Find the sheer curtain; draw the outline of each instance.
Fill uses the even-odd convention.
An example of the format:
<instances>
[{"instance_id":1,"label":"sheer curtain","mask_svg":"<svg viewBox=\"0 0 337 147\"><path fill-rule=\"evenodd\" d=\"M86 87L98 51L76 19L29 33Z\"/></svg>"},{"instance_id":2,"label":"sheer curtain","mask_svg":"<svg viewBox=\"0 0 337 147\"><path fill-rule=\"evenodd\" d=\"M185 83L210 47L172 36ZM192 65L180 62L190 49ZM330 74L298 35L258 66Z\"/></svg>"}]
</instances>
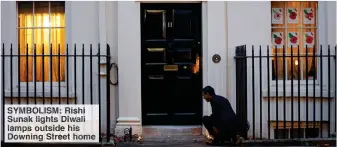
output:
<instances>
[{"instance_id":1,"label":"sheer curtain","mask_svg":"<svg viewBox=\"0 0 337 147\"><path fill-rule=\"evenodd\" d=\"M19 47L19 51L20 55L33 54L32 44L33 42L33 29L29 29L23 28L18 30L18 34L19 40L18 38ZM28 56L28 61L26 56L20 56L20 62L19 60L20 68L20 73L19 71L20 77L20 81L23 82L29 81L30 83L33 79L33 58L29 57ZM32 19L32 15L25 15L20 14L19 17L20 21L19 22L19 26L22 27L33 27ZM28 74L27 72L28 69Z\"/></svg>"},{"instance_id":2,"label":"sheer curtain","mask_svg":"<svg viewBox=\"0 0 337 147\"><path fill-rule=\"evenodd\" d=\"M65 54L65 28L64 30L65 22L64 7L57 5L53 5L54 1L49 4L49 2L34 2L35 10L33 15L33 9L29 5L22 8L19 7L19 35L20 54L23 55L27 54L26 48L28 47L28 54L34 54L34 43L36 46L36 54L41 55L42 54L49 55L51 50L52 54L57 55L59 51L61 54ZM34 71L36 75L35 81L40 82L45 81L50 81L50 75L52 75L52 81L65 81L65 57L61 56L60 61L57 56L52 56L52 64L50 64L50 57L46 56L43 58L40 56L36 56L36 67L34 67L34 57L29 57L27 62L26 56L21 56L20 61L20 81L25 82L27 81L32 82L34 78ZM28 78L27 75L27 63L28 65ZM48 6L52 6L50 10ZM50 69L50 65L52 65L52 69ZM60 71L60 79L59 76L59 69Z\"/></svg>"}]
</instances>

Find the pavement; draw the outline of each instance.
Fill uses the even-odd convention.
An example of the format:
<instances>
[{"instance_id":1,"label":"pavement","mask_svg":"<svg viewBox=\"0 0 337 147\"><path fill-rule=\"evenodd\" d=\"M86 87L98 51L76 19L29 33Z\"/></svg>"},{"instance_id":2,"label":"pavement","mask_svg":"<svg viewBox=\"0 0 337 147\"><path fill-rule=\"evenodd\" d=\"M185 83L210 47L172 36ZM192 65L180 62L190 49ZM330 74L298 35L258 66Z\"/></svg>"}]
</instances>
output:
<instances>
[{"instance_id":1,"label":"pavement","mask_svg":"<svg viewBox=\"0 0 337 147\"><path fill-rule=\"evenodd\" d=\"M205 139L198 138L196 139L183 139L180 138L176 139L169 139L157 140L159 139L153 140L144 140L141 142L134 142L120 143L119 142L118 147L208 147L205 143ZM304 139L294 140L276 140L254 141L250 141L248 140L243 142L243 144L237 146L271 146L269 147L276 146L313 146L332 147L336 147L336 138L328 138L326 139L312 139L308 140ZM222 145L218 147L230 146L234 146L232 145Z\"/></svg>"},{"instance_id":2,"label":"pavement","mask_svg":"<svg viewBox=\"0 0 337 147\"><path fill-rule=\"evenodd\" d=\"M122 143L117 145L119 146L117 147L143 147L147 146L152 147L206 147L207 145L203 143L140 143L142 144L136 143L130 143L126 144Z\"/></svg>"},{"instance_id":3,"label":"pavement","mask_svg":"<svg viewBox=\"0 0 337 147\"><path fill-rule=\"evenodd\" d=\"M211 147L203 143L160 143L141 143L143 144L135 143L130 143L126 144L122 143L120 145L119 143L117 147ZM302 146L307 146L318 147L321 145L280 145L284 147ZM329 145L327 146L321 146L324 147L336 147L336 145ZM272 147L276 145L263 145L262 146L267 147ZM220 147L227 147L231 145L224 145L222 146L217 146ZM253 145L254 146L261 146L261 145ZM249 145L249 146L253 146L251 145Z\"/></svg>"},{"instance_id":4,"label":"pavement","mask_svg":"<svg viewBox=\"0 0 337 147\"><path fill-rule=\"evenodd\" d=\"M142 147L146 146L153 147L204 147L208 146L205 143L205 138L202 136L184 136L176 137L172 136L174 137L154 138L145 138L140 142L134 142L120 143L119 142L118 147Z\"/></svg>"}]
</instances>

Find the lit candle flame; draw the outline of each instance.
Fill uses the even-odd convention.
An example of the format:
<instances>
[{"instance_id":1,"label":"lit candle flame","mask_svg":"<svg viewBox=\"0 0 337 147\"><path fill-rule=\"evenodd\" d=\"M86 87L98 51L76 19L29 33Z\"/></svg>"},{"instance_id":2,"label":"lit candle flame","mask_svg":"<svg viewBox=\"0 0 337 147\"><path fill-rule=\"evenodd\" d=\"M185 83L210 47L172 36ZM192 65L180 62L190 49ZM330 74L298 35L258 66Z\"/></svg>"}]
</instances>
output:
<instances>
[{"instance_id":1,"label":"lit candle flame","mask_svg":"<svg viewBox=\"0 0 337 147\"><path fill-rule=\"evenodd\" d=\"M142 139L142 137L140 136L136 139L139 141L143 140Z\"/></svg>"},{"instance_id":2,"label":"lit candle flame","mask_svg":"<svg viewBox=\"0 0 337 147\"><path fill-rule=\"evenodd\" d=\"M298 59L297 61L296 59L294 64L297 66L298 64Z\"/></svg>"},{"instance_id":3,"label":"lit candle flame","mask_svg":"<svg viewBox=\"0 0 337 147\"><path fill-rule=\"evenodd\" d=\"M213 140L213 137L209 135L205 136L208 138L206 139Z\"/></svg>"}]
</instances>

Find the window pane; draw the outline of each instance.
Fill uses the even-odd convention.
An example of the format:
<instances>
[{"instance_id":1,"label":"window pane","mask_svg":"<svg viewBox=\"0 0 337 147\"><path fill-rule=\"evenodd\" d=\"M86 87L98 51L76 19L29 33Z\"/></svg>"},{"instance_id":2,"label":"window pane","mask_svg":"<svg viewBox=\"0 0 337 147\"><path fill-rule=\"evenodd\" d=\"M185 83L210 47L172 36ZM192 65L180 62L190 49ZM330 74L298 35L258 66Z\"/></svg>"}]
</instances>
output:
<instances>
[{"instance_id":1,"label":"window pane","mask_svg":"<svg viewBox=\"0 0 337 147\"><path fill-rule=\"evenodd\" d=\"M272 21L272 27L284 27L285 23L285 9L284 5L285 7L285 2L271 2L272 12L270 13L272 13L271 17Z\"/></svg>"},{"instance_id":2,"label":"window pane","mask_svg":"<svg viewBox=\"0 0 337 147\"><path fill-rule=\"evenodd\" d=\"M277 53L277 57L273 57L272 62L272 70L273 68L272 75L273 73L272 78L274 80L284 80L282 79L286 76L284 76L284 70L283 66L284 62L282 55L282 53L281 53L283 49L279 49L276 51L278 51ZM276 54L273 54L273 56L276 56Z\"/></svg>"},{"instance_id":3,"label":"window pane","mask_svg":"<svg viewBox=\"0 0 337 147\"><path fill-rule=\"evenodd\" d=\"M312 29L306 28L308 29L303 29L302 35L301 35L303 39L300 40L302 40L301 44L302 44L301 52L305 55L307 51L308 52L308 56L313 55L317 52L316 47L315 45L317 44L316 29ZM311 57L307 57L307 59L305 58L301 59L304 61L302 66L305 68L303 68L304 74L303 72L304 79L307 78L307 74L308 75L308 79L310 79L312 80L317 78L316 73L317 71L316 66L317 68L317 63L318 57ZM308 65L305 64L306 61L308 61ZM306 69L306 66L308 66L308 69Z\"/></svg>"},{"instance_id":4,"label":"window pane","mask_svg":"<svg viewBox=\"0 0 337 147\"><path fill-rule=\"evenodd\" d=\"M49 44L43 44L40 43L36 44L36 51L38 55L45 55L43 59L41 56L37 56L36 59L36 80L37 82L48 81L49 77L49 63L50 65L49 57L45 57L49 54Z\"/></svg>"},{"instance_id":5,"label":"window pane","mask_svg":"<svg viewBox=\"0 0 337 147\"><path fill-rule=\"evenodd\" d=\"M51 36L50 36L52 47L53 54L56 55L61 54L59 55L65 54L65 29L63 28L60 28L56 29L51 29ZM52 78L53 80L51 81L56 81L60 80L61 81L65 81L65 57L60 57L60 59L56 56L53 57L52 66ZM60 75L60 79L58 78ZM60 74L59 72L60 69Z\"/></svg>"},{"instance_id":6,"label":"window pane","mask_svg":"<svg viewBox=\"0 0 337 147\"><path fill-rule=\"evenodd\" d=\"M302 10L301 12L303 15L302 21L304 26L307 27L316 27L317 21L317 2L313 2L303 1L301 2L302 6Z\"/></svg>"},{"instance_id":7,"label":"window pane","mask_svg":"<svg viewBox=\"0 0 337 147\"><path fill-rule=\"evenodd\" d=\"M294 54L293 60L290 59L292 58L288 58L287 60L288 74L287 73L288 77L288 80L291 80L293 77L293 80L296 80L300 79L301 81L302 66L301 66L303 59L302 61L300 57L300 60L298 59L297 54ZM291 68L293 69L291 72Z\"/></svg>"},{"instance_id":8,"label":"window pane","mask_svg":"<svg viewBox=\"0 0 337 147\"><path fill-rule=\"evenodd\" d=\"M33 10L33 2L18 2L18 27L32 27L33 25L33 16L32 18Z\"/></svg>"},{"instance_id":9,"label":"window pane","mask_svg":"<svg viewBox=\"0 0 337 147\"><path fill-rule=\"evenodd\" d=\"M51 26L49 24L49 17L48 13L35 13L34 18L34 26L37 27L47 27Z\"/></svg>"},{"instance_id":10,"label":"window pane","mask_svg":"<svg viewBox=\"0 0 337 147\"><path fill-rule=\"evenodd\" d=\"M306 60L305 58L303 59L307 64L308 65L304 64L303 63L304 75L304 79L307 78L310 80L316 80L317 78L317 65L318 57L308 57ZM308 52L313 52L312 50L314 49L308 49Z\"/></svg>"},{"instance_id":11,"label":"window pane","mask_svg":"<svg viewBox=\"0 0 337 147\"><path fill-rule=\"evenodd\" d=\"M34 4L34 12L40 14L40 13L44 13L48 14L49 12L49 2L45 1L35 1Z\"/></svg>"},{"instance_id":12,"label":"window pane","mask_svg":"<svg viewBox=\"0 0 337 147\"><path fill-rule=\"evenodd\" d=\"M38 2L38 1L34 3L34 26L37 27L49 27L49 2Z\"/></svg>"},{"instance_id":13,"label":"window pane","mask_svg":"<svg viewBox=\"0 0 337 147\"><path fill-rule=\"evenodd\" d=\"M304 53L306 52L305 47L311 48L312 49L316 44L317 46L317 38L316 29L315 29L305 28L307 29L302 29L302 33L301 37L302 35L301 44L302 48L301 52Z\"/></svg>"},{"instance_id":14,"label":"window pane","mask_svg":"<svg viewBox=\"0 0 337 147\"><path fill-rule=\"evenodd\" d=\"M31 55L33 54L33 50L32 39L33 30L31 29L19 29L18 34L19 38L18 43L19 41L19 49L20 55L26 55L27 53ZM27 82L27 81L31 82L33 79L33 57L29 56L27 59L27 56L20 56L20 72L19 70L20 77L20 81L23 82ZM28 73L27 71L28 69Z\"/></svg>"},{"instance_id":15,"label":"window pane","mask_svg":"<svg viewBox=\"0 0 337 147\"><path fill-rule=\"evenodd\" d=\"M287 34L285 36L287 41L285 42L288 49L288 52L290 55L291 51L291 46L294 49L296 49L300 46L301 48L301 44L303 41L301 33L301 29L299 28L290 28L292 29L287 29ZM297 49L296 51L292 53L297 53Z\"/></svg>"},{"instance_id":16,"label":"window pane","mask_svg":"<svg viewBox=\"0 0 337 147\"><path fill-rule=\"evenodd\" d=\"M287 72L288 78L286 79L291 80L293 77L293 80L303 79L300 77L302 76L301 61L302 61L301 58L298 58L298 51L301 51L297 48L301 48L301 41L302 43L301 34L301 29L299 28L290 28L292 29L287 29L287 36L286 34L287 42L286 40L287 48L287 52L290 56L292 51L293 58L289 57L287 59ZM290 70L293 69L293 71Z\"/></svg>"},{"instance_id":17,"label":"window pane","mask_svg":"<svg viewBox=\"0 0 337 147\"><path fill-rule=\"evenodd\" d=\"M60 13L51 13L50 19L51 17L51 24L49 24L53 27L65 27L65 15Z\"/></svg>"},{"instance_id":18,"label":"window pane","mask_svg":"<svg viewBox=\"0 0 337 147\"><path fill-rule=\"evenodd\" d=\"M63 2L51 2L51 15L50 13L51 21L51 26L56 27L65 27L65 3Z\"/></svg>"},{"instance_id":19,"label":"window pane","mask_svg":"<svg viewBox=\"0 0 337 147\"><path fill-rule=\"evenodd\" d=\"M49 36L50 32L49 29L34 29L34 43L35 43L37 48L36 50L37 54L42 54L44 50L44 53L46 56L45 56L43 60L42 57L37 57L36 68L37 79L35 80L42 82L43 76L45 80L43 81L49 81L49 67L50 61L48 56L47 55L49 54Z\"/></svg>"},{"instance_id":20,"label":"window pane","mask_svg":"<svg viewBox=\"0 0 337 147\"><path fill-rule=\"evenodd\" d=\"M300 12L301 7L301 3L299 2L286 2L286 19L285 17L287 24L287 26L290 27L300 27L301 25L301 19L300 19L302 14L300 13L301 11Z\"/></svg>"},{"instance_id":21,"label":"window pane","mask_svg":"<svg viewBox=\"0 0 337 147\"><path fill-rule=\"evenodd\" d=\"M271 36L273 41L272 52L272 56L276 56L276 52L278 57L272 57L272 70L273 68L272 75L273 73L272 78L274 80L276 80L276 76L278 80L285 78L284 77L283 70L283 64L284 62L282 57L279 57L283 55L283 50L285 43L285 33L283 28L273 28L272 31L272 36ZM276 60L277 58L277 62Z\"/></svg>"}]
</instances>

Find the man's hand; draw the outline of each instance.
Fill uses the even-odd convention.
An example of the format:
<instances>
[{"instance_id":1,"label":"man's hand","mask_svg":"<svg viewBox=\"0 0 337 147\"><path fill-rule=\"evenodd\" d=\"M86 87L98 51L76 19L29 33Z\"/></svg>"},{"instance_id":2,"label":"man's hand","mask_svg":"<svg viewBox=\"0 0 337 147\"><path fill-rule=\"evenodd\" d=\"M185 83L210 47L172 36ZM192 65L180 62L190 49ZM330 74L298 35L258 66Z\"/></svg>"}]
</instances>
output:
<instances>
[{"instance_id":1,"label":"man's hand","mask_svg":"<svg viewBox=\"0 0 337 147\"><path fill-rule=\"evenodd\" d=\"M213 128L215 135L219 135L217 134L219 133L217 128L215 127L213 127Z\"/></svg>"}]
</instances>

